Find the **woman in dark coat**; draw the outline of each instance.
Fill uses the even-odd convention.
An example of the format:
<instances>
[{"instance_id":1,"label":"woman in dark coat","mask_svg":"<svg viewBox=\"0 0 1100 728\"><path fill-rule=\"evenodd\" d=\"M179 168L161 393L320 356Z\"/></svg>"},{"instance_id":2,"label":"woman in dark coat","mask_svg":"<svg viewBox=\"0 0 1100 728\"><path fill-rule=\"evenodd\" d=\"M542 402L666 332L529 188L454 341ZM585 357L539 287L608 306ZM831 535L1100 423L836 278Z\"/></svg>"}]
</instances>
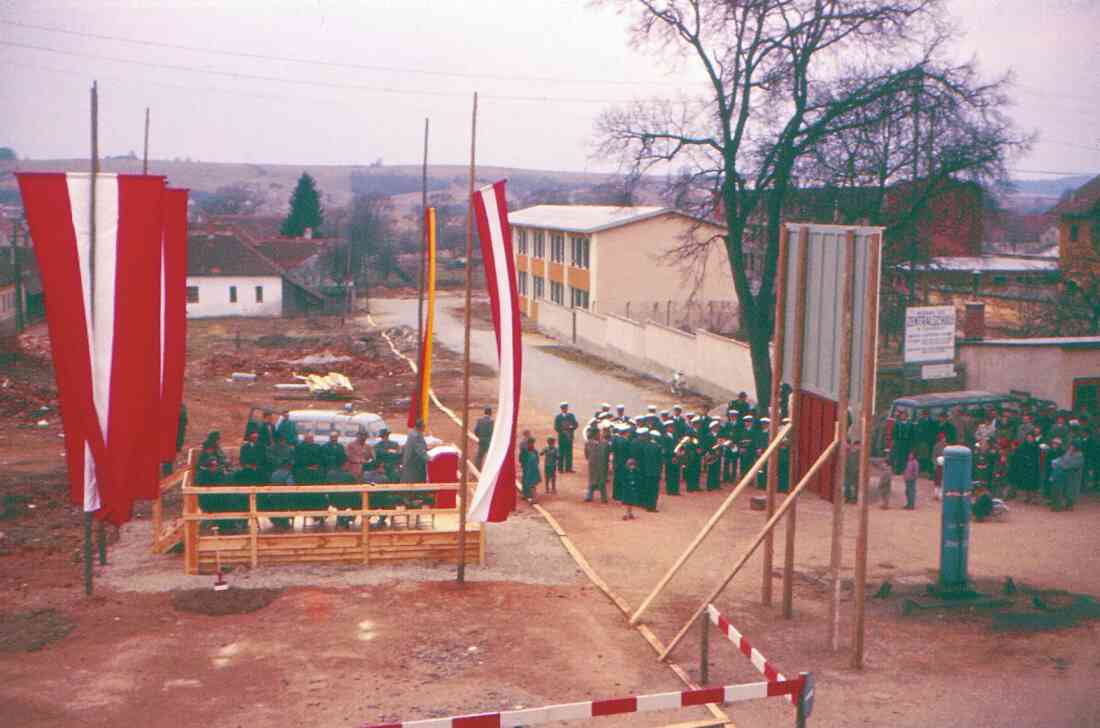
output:
<instances>
[{"instance_id":1,"label":"woman in dark coat","mask_svg":"<svg viewBox=\"0 0 1100 728\"><path fill-rule=\"evenodd\" d=\"M1018 446L1010 458L1009 479L1013 486L1025 494L1025 502L1029 503L1033 502L1040 487L1040 450L1035 438L1034 432L1029 432L1022 443Z\"/></svg>"}]
</instances>

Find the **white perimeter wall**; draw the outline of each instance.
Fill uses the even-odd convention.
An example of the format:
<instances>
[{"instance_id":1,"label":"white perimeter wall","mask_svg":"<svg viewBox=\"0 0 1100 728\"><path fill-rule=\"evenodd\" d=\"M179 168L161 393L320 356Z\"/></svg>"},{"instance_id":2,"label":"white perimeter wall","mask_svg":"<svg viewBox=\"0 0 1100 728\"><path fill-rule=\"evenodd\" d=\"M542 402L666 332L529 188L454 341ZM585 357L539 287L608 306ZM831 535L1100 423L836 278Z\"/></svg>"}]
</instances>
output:
<instances>
[{"instance_id":1,"label":"white perimeter wall","mask_svg":"<svg viewBox=\"0 0 1100 728\"><path fill-rule=\"evenodd\" d=\"M755 400L751 361L748 346L734 340L699 330L691 334L651 321L641 323L617 316L596 314L580 309L571 310L544 301L539 308L538 326L546 333L563 343L611 360L640 373L668 380L676 370L683 371L691 389L716 398L731 398L741 391L747 391ZM572 338L574 313L576 317L576 339Z\"/></svg>"},{"instance_id":2,"label":"white perimeter wall","mask_svg":"<svg viewBox=\"0 0 1100 728\"><path fill-rule=\"evenodd\" d=\"M1000 393L1015 389L1029 392L1036 397L1055 401L1060 408L1069 409L1073 403L1073 387L1075 379L1100 377L1100 349L1062 349L1056 346L1031 347L983 345L969 345L963 343L959 346L960 360L966 367L967 389L977 389Z\"/></svg>"},{"instance_id":3,"label":"white perimeter wall","mask_svg":"<svg viewBox=\"0 0 1100 728\"><path fill-rule=\"evenodd\" d=\"M197 303L187 303L187 318L199 318L237 316L262 317L278 317L282 315L283 281L281 277L258 277L208 276L198 277L187 276L187 287L197 286L199 290L199 299ZM230 303L230 286L237 286L237 303ZM257 303L255 287L263 286L263 303Z\"/></svg>"}]
</instances>

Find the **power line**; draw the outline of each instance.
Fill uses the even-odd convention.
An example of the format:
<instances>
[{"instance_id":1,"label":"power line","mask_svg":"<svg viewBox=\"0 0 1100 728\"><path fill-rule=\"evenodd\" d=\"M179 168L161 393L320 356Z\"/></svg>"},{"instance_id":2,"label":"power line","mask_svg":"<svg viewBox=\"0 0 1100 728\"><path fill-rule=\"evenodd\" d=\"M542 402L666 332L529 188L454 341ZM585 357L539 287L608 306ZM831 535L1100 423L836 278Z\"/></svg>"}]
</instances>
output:
<instances>
[{"instance_id":1,"label":"power line","mask_svg":"<svg viewBox=\"0 0 1100 728\"><path fill-rule=\"evenodd\" d=\"M1100 152L1100 147L1095 147L1084 145L1078 143L1052 139L1041 139L1036 143L1041 144L1053 144L1086 150L1096 152Z\"/></svg>"},{"instance_id":2,"label":"power line","mask_svg":"<svg viewBox=\"0 0 1100 728\"><path fill-rule=\"evenodd\" d=\"M461 91L412 90L401 88L369 86L320 80L306 80L197 67L124 58L4 40L0 40L0 45L11 47L134 65L145 67L219 76L241 80L254 80L317 87L354 90L376 93L417 96L456 97L466 98L468 93ZM610 103L630 103L626 100L547 96L531 96L483 94L482 98L504 101L582 103L606 105Z\"/></svg>"},{"instance_id":3,"label":"power line","mask_svg":"<svg viewBox=\"0 0 1100 728\"><path fill-rule=\"evenodd\" d=\"M1063 176L1082 176L1091 177L1097 174L1095 171L1090 172L1082 171L1062 171L1036 170L1016 169L1010 168L1006 171L1022 174L1037 174Z\"/></svg>"},{"instance_id":4,"label":"power line","mask_svg":"<svg viewBox=\"0 0 1100 728\"><path fill-rule=\"evenodd\" d=\"M45 26L4 19L0 19L0 24L23 28L87 38L132 44L147 47L163 48L249 59L358 70L415 74L443 77L514 82L532 82L597 85L679 87L679 84L632 81L617 79L585 79L544 76L526 76L460 72L354 63L228 50L78 31L50 26Z\"/></svg>"}]
</instances>

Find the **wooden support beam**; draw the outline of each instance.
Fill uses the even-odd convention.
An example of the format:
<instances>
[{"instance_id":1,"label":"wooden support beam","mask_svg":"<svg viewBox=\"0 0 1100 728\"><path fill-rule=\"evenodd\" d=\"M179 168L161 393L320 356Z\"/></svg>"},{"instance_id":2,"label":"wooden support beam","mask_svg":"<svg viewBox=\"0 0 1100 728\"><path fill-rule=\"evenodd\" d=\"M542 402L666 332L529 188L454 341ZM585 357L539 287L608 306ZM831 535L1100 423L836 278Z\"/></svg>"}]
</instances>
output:
<instances>
[{"instance_id":1,"label":"wooden support beam","mask_svg":"<svg viewBox=\"0 0 1100 728\"><path fill-rule=\"evenodd\" d=\"M674 564L653 589L629 620L631 626L636 625L643 614L695 551L719 521L734 504L738 496L748 487L755 482L756 475L767 460L777 449L790 430L790 426L785 426L772 441L761 455L707 522Z\"/></svg>"},{"instance_id":2,"label":"wooden support beam","mask_svg":"<svg viewBox=\"0 0 1100 728\"><path fill-rule=\"evenodd\" d=\"M795 428L795 446L791 448L790 464L792 472L797 472L800 460L798 444L798 426L801 415L801 402L805 343L806 305L809 247L809 226L803 226L799 232L798 267L796 281L794 348L792 366L792 397L791 414L792 424ZM794 555L796 531L796 509L793 505L788 512L788 519L785 530L785 547L782 589L782 614L785 619L793 617L793 597Z\"/></svg>"},{"instance_id":3,"label":"wooden support beam","mask_svg":"<svg viewBox=\"0 0 1100 728\"><path fill-rule=\"evenodd\" d=\"M749 548L737 562L720 584L706 597L693 615L685 624L659 657L663 661L679 643L700 615L704 614L708 604L714 602L730 582L738 573L762 542L766 534L774 528L778 522L789 510L793 506L802 490L810 483L820 469L836 451L839 441L839 437L834 437L833 441L822 453L796 487L789 493L787 497L753 540Z\"/></svg>"},{"instance_id":4,"label":"wooden support beam","mask_svg":"<svg viewBox=\"0 0 1100 728\"><path fill-rule=\"evenodd\" d=\"M781 398L786 339L786 307L788 276L789 228L784 224L780 230L776 283L775 330L773 350L770 427L770 438L774 443L781 422L782 404ZM774 551L773 534L769 532L764 541L761 600L764 605L771 605L773 590L772 576ZM778 452L774 452L769 461L766 497L766 517L770 518L774 514L779 473Z\"/></svg>"},{"instance_id":5,"label":"wooden support beam","mask_svg":"<svg viewBox=\"0 0 1100 728\"><path fill-rule=\"evenodd\" d=\"M847 461L849 449L848 434L849 425L848 416L850 394L852 363L856 244L855 230L848 230L843 248L844 270L842 303L841 348L838 400L838 416L840 443L833 488L831 549L830 556L830 595L828 625L829 633L828 644L835 653L839 648L839 633L841 584L840 571L842 556L844 486L847 475Z\"/></svg>"},{"instance_id":6,"label":"wooden support beam","mask_svg":"<svg viewBox=\"0 0 1100 728\"><path fill-rule=\"evenodd\" d=\"M868 550L870 454L875 402L875 385L877 373L879 279L880 275L881 233L870 240L869 261L869 271L865 292L864 314L863 367L863 384L861 408L861 434L859 492L859 520L855 559L855 578L854 589L855 615L853 623L853 652L851 662L853 668L862 669L863 663L865 618L866 564Z\"/></svg>"}]
</instances>

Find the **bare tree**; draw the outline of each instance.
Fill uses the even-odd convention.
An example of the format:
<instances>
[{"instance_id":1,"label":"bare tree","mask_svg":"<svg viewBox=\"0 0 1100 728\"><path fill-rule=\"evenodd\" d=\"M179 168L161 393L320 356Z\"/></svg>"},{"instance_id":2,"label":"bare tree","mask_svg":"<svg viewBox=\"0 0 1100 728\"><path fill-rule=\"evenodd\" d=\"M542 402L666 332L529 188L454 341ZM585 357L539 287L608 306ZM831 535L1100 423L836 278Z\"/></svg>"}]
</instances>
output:
<instances>
[{"instance_id":1,"label":"bare tree","mask_svg":"<svg viewBox=\"0 0 1100 728\"><path fill-rule=\"evenodd\" d=\"M388 279L391 274L395 274L407 283L410 278L399 268L390 220L392 204L388 197L377 195L356 195L353 199L344 232L348 248L345 249L348 271L358 287L362 286L369 272L368 267L372 264L383 281Z\"/></svg>"},{"instance_id":2,"label":"bare tree","mask_svg":"<svg viewBox=\"0 0 1100 728\"><path fill-rule=\"evenodd\" d=\"M676 53L696 65L706 79L706 92L698 97L645 101L605 112L598 123L602 155L615 158L632 171L677 168L672 191L677 203L705 219L718 219L727 227L723 236L700 242L684 242L673 254L688 260L703 258L712 243L725 246L744 329L748 337L758 398L765 404L771 391L770 342L774 326L774 287L780 226L801 165L816 157L835 158L822 149L855 129L887 122L897 101L929 74L948 76L937 59L948 32L938 19L945 14L942 0L664 0L618 0L614 3L635 14L634 40ZM746 244L755 244L763 254L758 287L753 285L746 267Z\"/></svg>"}]
</instances>

